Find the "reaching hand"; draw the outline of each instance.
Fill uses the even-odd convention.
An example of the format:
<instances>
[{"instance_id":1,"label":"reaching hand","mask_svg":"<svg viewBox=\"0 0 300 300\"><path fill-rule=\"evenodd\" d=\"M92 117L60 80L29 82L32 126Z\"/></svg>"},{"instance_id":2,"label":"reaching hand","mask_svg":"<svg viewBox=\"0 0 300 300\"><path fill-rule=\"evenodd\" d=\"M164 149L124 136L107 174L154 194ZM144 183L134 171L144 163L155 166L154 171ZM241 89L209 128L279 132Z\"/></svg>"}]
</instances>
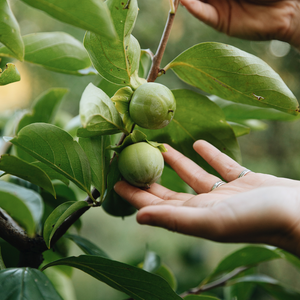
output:
<instances>
[{"instance_id":1,"label":"reaching hand","mask_svg":"<svg viewBox=\"0 0 300 300\"><path fill-rule=\"evenodd\" d=\"M221 179L208 173L192 161L166 144L168 152L163 153L165 161L176 171L183 180L193 188L197 195L174 192L158 184L153 184L150 189L144 190L134 187L123 181L119 182L115 185L116 192L140 210L136 216L139 223L163 227L173 231L221 242L233 242L264 243L280 247L300 256L300 182L268 175L249 172L244 176L237 178L245 169L236 162L205 141L197 141L194 145L195 151L205 159L228 183L221 185L211 191L212 187Z\"/></svg>"},{"instance_id":2,"label":"reaching hand","mask_svg":"<svg viewBox=\"0 0 300 300\"><path fill-rule=\"evenodd\" d=\"M300 0L295 0L288 1L286 0L265 0L261 1L257 0L242 1L230 0L223 1L215 0L180 0L190 13L203 22L220 31L232 36L248 39L257 40L265 40L276 39L288 42L300 49Z\"/></svg>"}]
</instances>

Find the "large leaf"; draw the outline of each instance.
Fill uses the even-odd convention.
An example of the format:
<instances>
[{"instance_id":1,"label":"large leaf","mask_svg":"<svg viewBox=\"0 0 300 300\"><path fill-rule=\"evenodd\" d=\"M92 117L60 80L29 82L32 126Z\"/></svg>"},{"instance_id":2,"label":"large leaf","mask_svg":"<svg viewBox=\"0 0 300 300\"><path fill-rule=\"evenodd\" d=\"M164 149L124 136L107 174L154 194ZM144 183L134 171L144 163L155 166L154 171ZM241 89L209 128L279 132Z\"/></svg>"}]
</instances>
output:
<instances>
[{"instance_id":1,"label":"large leaf","mask_svg":"<svg viewBox=\"0 0 300 300\"><path fill-rule=\"evenodd\" d=\"M275 279L268 276L262 275L253 275L251 276L247 276L236 279L229 282L228 285L230 285L243 282L244 283L253 283L261 287L262 288L276 299L281 300L296 300L300 299L300 292L289 288L282 285Z\"/></svg>"},{"instance_id":2,"label":"large leaf","mask_svg":"<svg viewBox=\"0 0 300 300\"><path fill-rule=\"evenodd\" d=\"M99 192L102 199L106 189L107 175L110 159L110 153L106 148L110 145L111 141L110 136L106 135L105 136L101 136L90 138L80 138L79 143L85 152L90 162L92 179L92 183Z\"/></svg>"},{"instance_id":3,"label":"large leaf","mask_svg":"<svg viewBox=\"0 0 300 300\"><path fill-rule=\"evenodd\" d=\"M139 65L140 52L141 50L138 41L130 34L134 25L138 10L137 4L137 0L126 1L112 0L108 0L106 3L111 13L118 36L118 40L113 42L101 36L88 31L84 40L84 45L87 49L94 66L101 76L110 81L116 84L123 85L130 85L130 78L133 73L138 71Z\"/></svg>"},{"instance_id":4,"label":"large leaf","mask_svg":"<svg viewBox=\"0 0 300 300\"><path fill-rule=\"evenodd\" d=\"M247 246L238 250L224 258L219 264L209 277L204 280L204 283L210 282L233 271L238 268L242 267L251 267L263 262L271 260L276 259L282 258L282 255L278 253L273 249L267 247L259 246Z\"/></svg>"},{"instance_id":5,"label":"large leaf","mask_svg":"<svg viewBox=\"0 0 300 300\"><path fill-rule=\"evenodd\" d=\"M19 177L32 183L42 188L43 188L55 197L55 191L51 180L47 174L43 170L38 167L20 159L14 156L7 154L5 154L0 157L0 170L4 171L5 173L13 175Z\"/></svg>"},{"instance_id":6,"label":"large leaf","mask_svg":"<svg viewBox=\"0 0 300 300\"><path fill-rule=\"evenodd\" d=\"M22 61L24 57L24 46L20 31L19 25L12 12L7 1L8 0L0 0L0 43L4 44L5 46L13 52L16 58Z\"/></svg>"},{"instance_id":7,"label":"large leaf","mask_svg":"<svg viewBox=\"0 0 300 300\"><path fill-rule=\"evenodd\" d=\"M69 216L80 209L89 207L88 203L85 201L75 201L77 202L69 201L71 202L66 202L54 209L45 222L44 227L43 236L46 244L49 249L51 248L51 241L56 231Z\"/></svg>"},{"instance_id":8,"label":"large leaf","mask_svg":"<svg viewBox=\"0 0 300 300\"><path fill-rule=\"evenodd\" d=\"M25 55L24 60L44 67L50 70L58 72L76 75L84 75L89 73L88 69L91 65L91 63L87 53L82 44L76 39L67 33L61 32L41 32L39 33L34 33L23 36L23 40L25 45ZM5 47L0 47L0 56L15 57L15 54Z\"/></svg>"},{"instance_id":9,"label":"large leaf","mask_svg":"<svg viewBox=\"0 0 300 300\"><path fill-rule=\"evenodd\" d=\"M59 294L58 294L49 280L42 272L36 269L28 268L10 268L0 271L0 300L27 300L29 299L34 300L62 300Z\"/></svg>"},{"instance_id":10,"label":"large leaf","mask_svg":"<svg viewBox=\"0 0 300 300\"><path fill-rule=\"evenodd\" d=\"M91 172L88 158L78 143L65 131L53 125L44 123L33 123L21 129L16 137L11 140L11 143L21 148L38 160L44 163L63 175L70 180L87 193L93 198L90 192L91 178Z\"/></svg>"},{"instance_id":11,"label":"large leaf","mask_svg":"<svg viewBox=\"0 0 300 300\"><path fill-rule=\"evenodd\" d=\"M110 259L110 258L107 253L106 253L96 245L88 240L78 235L67 234L63 236L73 241L85 254L92 255L101 256Z\"/></svg>"},{"instance_id":12,"label":"large leaf","mask_svg":"<svg viewBox=\"0 0 300 300\"><path fill-rule=\"evenodd\" d=\"M298 114L299 109L297 100L293 94L285 84L278 74L268 65L263 61L257 57L232 46L213 42L208 42L196 45L190 48L181 54L170 63L165 69L171 68L182 80L193 86L197 87L210 94L216 95L224 99L240 103L264 107L271 107L292 114Z\"/></svg>"},{"instance_id":13,"label":"large leaf","mask_svg":"<svg viewBox=\"0 0 300 300\"><path fill-rule=\"evenodd\" d=\"M15 82L20 81L20 78L21 80L20 74L15 65L11 63L8 63L3 71L0 67L0 86L6 85Z\"/></svg>"},{"instance_id":14,"label":"large leaf","mask_svg":"<svg viewBox=\"0 0 300 300\"><path fill-rule=\"evenodd\" d=\"M97 256L83 255L78 257L70 257L53 262L45 266L44 268L57 265L66 265L74 267L83 271L114 288L123 292L137 300L179 300L181 299L171 288L166 281L159 277L143 270L126 264L101 257Z\"/></svg>"},{"instance_id":15,"label":"large leaf","mask_svg":"<svg viewBox=\"0 0 300 300\"><path fill-rule=\"evenodd\" d=\"M293 121L299 119L300 115L296 116L282 112L272 108L265 108L238 103L222 99L216 96L210 96L210 99L216 103L223 111L227 121L238 121L250 119L268 120L289 121Z\"/></svg>"},{"instance_id":16,"label":"large leaf","mask_svg":"<svg viewBox=\"0 0 300 300\"><path fill-rule=\"evenodd\" d=\"M68 91L67 89L63 88L51 88L39 96L34 102L31 108L30 112L25 113L20 120L17 127L16 134L21 129L27 125L34 123L40 122L45 123L52 123L58 108L58 107L62 100L64 96Z\"/></svg>"},{"instance_id":17,"label":"large leaf","mask_svg":"<svg viewBox=\"0 0 300 300\"><path fill-rule=\"evenodd\" d=\"M69 0L21 0L24 2L47 13L53 17L63 22L68 23L75 26L83 29L92 31L99 34L111 39L116 38L116 33L110 14L110 12L107 7L102 0L87 0L83 1L79 0L74 0L70 2Z\"/></svg>"},{"instance_id":18,"label":"large leaf","mask_svg":"<svg viewBox=\"0 0 300 300\"><path fill-rule=\"evenodd\" d=\"M153 130L139 129L147 134L148 140L151 140L169 144L176 149L193 160L206 169L211 172L215 172L193 149L192 144L199 139L204 139L211 143L225 153L236 160L240 162L240 153L238 144L232 128L227 124L223 113L220 108L206 97L204 96L189 90L173 90L177 106L175 116L168 126L157 130Z\"/></svg>"},{"instance_id":19,"label":"large leaf","mask_svg":"<svg viewBox=\"0 0 300 300\"><path fill-rule=\"evenodd\" d=\"M30 189L24 188L17 185L0 180L0 207L6 211L20 226L24 227L30 237L33 237L35 234L37 226L39 225L43 214L44 207L43 202L39 194Z\"/></svg>"},{"instance_id":20,"label":"large leaf","mask_svg":"<svg viewBox=\"0 0 300 300\"><path fill-rule=\"evenodd\" d=\"M125 131L121 117L110 98L100 89L90 83L86 88L83 93L80 102L80 109L79 109L81 121L83 128L78 129L77 135L81 137L90 137L98 135L104 135L117 133L121 131Z\"/></svg>"}]
</instances>

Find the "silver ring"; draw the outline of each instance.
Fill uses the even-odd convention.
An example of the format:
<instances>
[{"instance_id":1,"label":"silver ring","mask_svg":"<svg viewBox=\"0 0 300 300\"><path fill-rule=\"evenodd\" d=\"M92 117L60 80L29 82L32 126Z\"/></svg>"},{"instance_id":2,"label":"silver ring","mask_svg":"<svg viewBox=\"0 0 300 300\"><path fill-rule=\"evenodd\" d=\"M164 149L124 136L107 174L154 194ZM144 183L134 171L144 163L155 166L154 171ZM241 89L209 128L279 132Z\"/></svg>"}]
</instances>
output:
<instances>
[{"instance_id":1,"label":"silver ring","mask_svg":"<svg viewBox=\"0 0 300 300\"><path fill-rule=\"evenodd\" d=\"M239 175L238 178L240 178L244 176L250 172L252 171L248 169L243 170Z\"/></svg>"},{"instance_id":2,"label":"silver ring","mask_svg":"<svg viewBox=\"0 0 300 300\"><path fill-rule=\"evenodd\" d=\"M227 183L223 181L219 181L217 182L213 185L213 186L211 190L212 191L217 188L221 186L222 185L226 184Z\"/></svg>"}]
</instances>

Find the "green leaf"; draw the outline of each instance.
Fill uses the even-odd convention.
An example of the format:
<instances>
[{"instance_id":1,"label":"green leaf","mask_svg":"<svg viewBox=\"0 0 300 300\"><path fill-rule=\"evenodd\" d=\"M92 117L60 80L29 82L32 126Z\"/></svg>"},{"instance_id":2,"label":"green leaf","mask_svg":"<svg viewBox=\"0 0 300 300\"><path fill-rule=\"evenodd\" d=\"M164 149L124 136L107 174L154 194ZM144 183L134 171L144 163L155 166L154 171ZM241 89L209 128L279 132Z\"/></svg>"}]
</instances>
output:
<instances>
[{"instance_id":1,"label":"green leaf","mask_svg":"<svg viewBox=\"0 0 300 300\"><path fill-rule=\"evenodd\" d=\"M213 296L197 295L189 295L185 297L182 299L187 300L220 300L220 298L217 298Z\"/></svg>"},{"instance_id":2,"label":"green leaf","mask_svg":"<svg viewBox=\"0 0 300 300\"><path fill-rule=\"evenodd\" d=\"M175 115L169 125L161 129L153 130L139 129L147 135L148 140L156 141L162 143L167 143L191 159L210 172L216 173L193 149L193 143L197 140L202 139L206 140L231 157L238 161L241 161L239 147L232 129L227 123L221 109L214 103L204 96L189 90L172 90L176 100L177 107Z\"/></svg>"},{"instance_id":3,"label":"green leaf","mask_svg":"<svg viewBox=\"0 0 300 300\"><path fill-rule=\"evenodd\" d=\"M109 259L111 259L110 258L107 253L106 253L96 245L88 240L78 235L67 234L63 236L73 241L85 254L99 256Z\"/></svg>"},{"instance_id":4,"label":"green leaf","mask_svg":"<svg viewBox=\"0 0 300 300\"><path fill-rule=\"evenodd\" d=\"M120 217L130 216L136 212L136 209L127 201L121 197L115 192L113 188L116 182L120 180L121 176L120 172L118 168L118 164L117 157L115 157L110 165L110 166L107 178L107 191L106 196L102 204L102 207L104 211L113 216Z\"/></svg>"},{"instance_id":5,"label":"green leaf","mask_svg":"<svg viewBox=\"0 0 300 300\"><path fill-rule=\"evenodd\" d=\"M230 285L243 282L252 283L253 283L259 286L276 299L281 300L296 300L300 299L300 292L293 290L282 285L275 279L265 275L254 275L250 276L247 276L233 280L227 283Z\"/></svg>"},{"instance_id":6,"label":"green leaf","mask_svg":"<svg viewBox=\"0 0 300 300\"><path fill-rule=\"evenodd\" d=\"M230 125L233 130L236 137L239 137L250 133L250 128L242 124L228 121L227 123Z\"/></svg>"},{"instance_id":7,"label":"green leaf","mask_svg":"<svg viewBox=\"0 0 300 300\"><path fill-rule=\"evenodd\" d=\"M276 248L274 251L278 254L284 259L286 260L300 270L300 259L294 255L290 253L279 248Z\"/></svg>"},{"instance_id":8,"label":"green leaf","mask_svg":"<svg viewBox=\"0 0 300 300\"><path fill-rule=\"evenodd\" d=\"M137 300L179 300L181 299L171 288L166 281L159 277L143 270L126 264L101 257L83 255L78 257L70 257L53 262L45 266L44 268L56 265L68 265L81 270L101 281L107 284L113 288L123 292Z\"/></svg>"},{"instance_id":9,"label":"green leaf","mask_svg":"<svg viewBox=\"0 0 300 300\"><path fill-rule=\"evenodd\" d=\"M51 283L47 277L40 271L36 269L28 268L10 268L0 271L0 300L25 300L29 299L50 300L63 300L60 296L56 291Z\"/></svg>"},{"instance_id":10,"label":"green leaf","mask_svg":"<svg viewBox=\"0 0 300 300\"><path fill-rule=\"evenodd\" d=\"M47 165L41 162L37 161L31 163L32 165L37 167L41 169L48 175L51 180L59 180L65 184L65 185L69 185L69 180L63 175L62 174L57 172L53 169Z\"/></svg>"},{"instance_id":11,"label":"green leaf","mask_svg":"<svg viewBox=\"0 0 300 300\"><path fill-rule=\"evenodd\" d=\"M75 75L85 75L90 73L89 70L91 63L87 53L82 44L76 39L67 33L61 32L41 32L39 33L34 33L23 36L23 40L25 45L25 55L24 60L31 63L43 66L45 68L57 72ZM0 56L14 57L15 56L7 47L0 47Z\"/></svg>"},{"instance_id":12,"label":"green leaf","mask_svg":"<svg viewBox=\"0 0 300 300\"><path fill-rule=\"evenodd\" d=\"M15 82L20 81L21 77L20 78L20 74L15 65L11 63L8 63L6 66L5 70L2 70L0 67L0 86L6 85Z\"/></svg>"},{"instance_id":13,"label":"green leaf","mask_svg":"<svg viewBox=\"0 0 300 300\"><path fill-rule=\"evenodd\" d=\"M292 114L297 115L299 110L298 105L298 101L280 77L272 68L259 58L232 46L213 42L208 42L196 45L190 48L181 54L170 63L164 70L171 68L179 78L191 85L201 89L207 93L216 95L224 99L245 104L264 107L270 107Z\"/></svg>"},{"instance_id":14,"label":"green leaf","mask_svg":"<svg viewBox=\"0 0 300 300\"><path fill-rule=\"evenodd\" d=\"M138 70L139 65L140 49L138 41L130 34L133 28L138 11L137 0L126 1L112 0L108 0L106 3L111 13L114 22L118 37L118 40L114 42L91 32L87 32L84 39L84 44L90 56L92 63L101 76L111 82L121 85L130 85L130 78L133 73Z\"/></svg>"},{"instance_id":15,"label":"green leaf","mask_svg":"<svg viewBox=\"0 0 300 300\"><path fill-rule=\"evenodd\" d=\"M85 201L70 201L62 204L55 208L51 214L49 216L45 222L44 226L43 237L48 248L50 249L52 245L51 246L51 241L53 236L62 223L72 214L80 209L89 207L88 203Z\"/></svg>"},{"instance_id":16,"label":"green leaf","mask_svg":"<svg viewBox=\"0 0 300 300\"><path fill-rule=\"evenodd\" d=\"M128 146L135 143L139 142L146 141L147 136L142 132L138 130L134 130L133 132L126 136L122 144L120 145L112 145L108 147L108 149L113 150L118 153L121 153L122 150Z\"/></svg>"},{"instance_id":17,"label":"green leaf","mask_svg":"<svg viewBox=\"0 0 300 300\"><path fill-rule=\"evenodd\" d=\"M110 12L107 7L103 1L89 0L82 1L78 0L73 1L63 0L21 0L30 5L47 13L51 16L61 21L75 26L87 30L92 31L99 34L104 36L110 39L116 39L116 33L111 17Z\"/></svg>"},{"instance_id":18,"label":"green leaf","mask_svg":"<svg viewBox=\"0 0 300 300\"><path fill-rule=\"evenodd\" d=\"M141 51L140 60L139 69L138 73L140 77L145 78L146 78L150 69L152 63L152 59L153 55L150 49L142 49Z\"/></svg>"},{"instance_id":19,"label":"green leaf","mask_svg":"<svg viewBox=\"0 0 300 300\"><path fill-rule=\"evenodd\" d=\"M96 86L99 88L110 97L112 97L120 88L120 86L115 84L111 82L106 80L105 78L101 78L100 83Z\"/></svg>"},{"instance_id":20,"label":"green leaf","mask_svg":"<svg viewBox=\"0 0 300 300\"><path fill-rule=\"evenodd\" d=\"M288 121L292 121L297 120L300 116L296 116L285 113L272 108L265 108L253 106L245 104L237 103L231 101L225 100L215 96L210 96L210 99L216 103L223 111L227 120L232 121L238 121L250 119L269 120Z\"/></svg>"},{"instance_id":21,"label":"green leaf","mask_svg":"<svg viewBox=\"0 0 300 300\"><path fill-rule=\"evenodd\" d=\"M10 142L26 151L35 158L49 166L56 171L60 173L77 185L80 189L84 190L93 200L93 198L90 192L91 178L91 172L89 162L87 157L80 145L65 131L53 125L44 123L35 123L26 126L20 130L17 136L10 141Z\"/></svg>"},{"instance_id":22,"label":"green leaf","mask_svg":"<svg viewBox=\"0 0 300 300\"><path fill-rule=\"evenodd\" d=\"M64 88L51 88L39 96L34 102L29 112L25 113L19 122L16 131L17 134L21 129L27 125L40 122L45 123L52 123L56 114L58 107L68 90Z\"/></svg>"},{"instance_id":23,"label":"green leaf","mask_svg":"<svg viewBox=\"0 0 300 300\"><path fill-rule=\"evenodd\" d=\"M237 268L242 267L251 267L263 262L275 259L282 258L282 256L272 249L267 247L259 246L247 246L238 250L224 258L219 264L209 277L204 280L205 284L223 276L231 272Z\"/></svg>"},{"instance_id":24,"label":"green leaf","mask_svg":"<svg viewBox=\"0 0 300 300\"><path fill-rule=\"evenodd\" d=\"M18 60L23 61L24 55L24 46L20 31L19 25L12 12L7 1L8 0L0 0L0 43L4 44L4 45L14 53L14 55Z\"/></svg>"},{"instance_id":25,"label":"green leaf","mask_svg":"<svg viewBox=\"0 0 300 300\"><path fill-rule=\"evenodd\" d=\"M25 228L29 237L33 237L35 234L37 226L39 225L43 215L44 207L42 199L39 194L30 189L24 188L17 185L0 180L0 207L6 211L19 225Z\"/></svg>"},{"instance_id":26,"label":"green leaf","mask_svg":"<svg viewBox=\"0 0 300 300\"><path fill-rule=\"evenodd\" d=\"M104 136L100 136L89 138L80 138L79 143L85 152L89 160L91 168L92 183L100 193L101 199L104 195L106 189L107 175L110 159L110 153L106 148L110 145L111 141L110 136L106 135Z\"/></svg>"},{"instance_id":27,"label":"green leaf","mask_svg":"<svg viewBox=\"0 0 300 300\"><path fill-rule=\"evenodd\" d=\"M7 154L3 154L0 159L0 170L4 171L5 173L13 175L21 178L39 186L47 191L55 197L55 191L51 180L47 174L43 170L38 167L24 161L14 156Z\"/></svg>"},{"instance_id":28,"label":"green leaf","mask_svg":"<svg viewBox=\"0 0 300 300\"><path fill-rule=\"evenodd\" d=\"M83 128L79 128L77 134L80 137L90 137L98 135L105 135L117 133L125 130L123 127L123 123L121 117L110 98L100 89L90 83L86 88L83 93L80 102L80 115L81 121Z\"/></svg>"}]
</instances>

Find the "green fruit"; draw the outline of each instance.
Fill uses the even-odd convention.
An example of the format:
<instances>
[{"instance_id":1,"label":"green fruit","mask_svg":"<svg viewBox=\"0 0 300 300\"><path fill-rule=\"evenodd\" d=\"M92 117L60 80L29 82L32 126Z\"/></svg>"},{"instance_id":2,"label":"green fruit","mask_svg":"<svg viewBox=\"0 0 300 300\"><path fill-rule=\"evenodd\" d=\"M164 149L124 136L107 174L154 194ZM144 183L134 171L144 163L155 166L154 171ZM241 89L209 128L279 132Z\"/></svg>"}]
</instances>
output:
<instances>
[{"instance_id":1,"label":"green fruit","mask_svg":"<svg viewBox=\"0 0 300 300\"><path fill-rule=\"evenodd\" d=\"M158 179L159 179L162 173L164 166L164 162L163 157L159 149L154 147L149 144L145 142L139 142L131 145L125 148L121 153L119 157L118 164L119 169L123 177L131 184L138 187L148 187Z\"/></svg>"},{"instance_id":2,"label":"green fruit","mask_svg":"<svg viewBox=\"0 0 300 300\"><path fill-rule=\"evenodd\" d=\"M134 123L143 128L152 129L159 129L165 127L172 120L175 113L176 105L175 97L171 91L165 86L161 84L149 82L144 84L143 84L137 88L133 95L129 105L129 112L130 116Z\"/></svg>"}]
</instances>

